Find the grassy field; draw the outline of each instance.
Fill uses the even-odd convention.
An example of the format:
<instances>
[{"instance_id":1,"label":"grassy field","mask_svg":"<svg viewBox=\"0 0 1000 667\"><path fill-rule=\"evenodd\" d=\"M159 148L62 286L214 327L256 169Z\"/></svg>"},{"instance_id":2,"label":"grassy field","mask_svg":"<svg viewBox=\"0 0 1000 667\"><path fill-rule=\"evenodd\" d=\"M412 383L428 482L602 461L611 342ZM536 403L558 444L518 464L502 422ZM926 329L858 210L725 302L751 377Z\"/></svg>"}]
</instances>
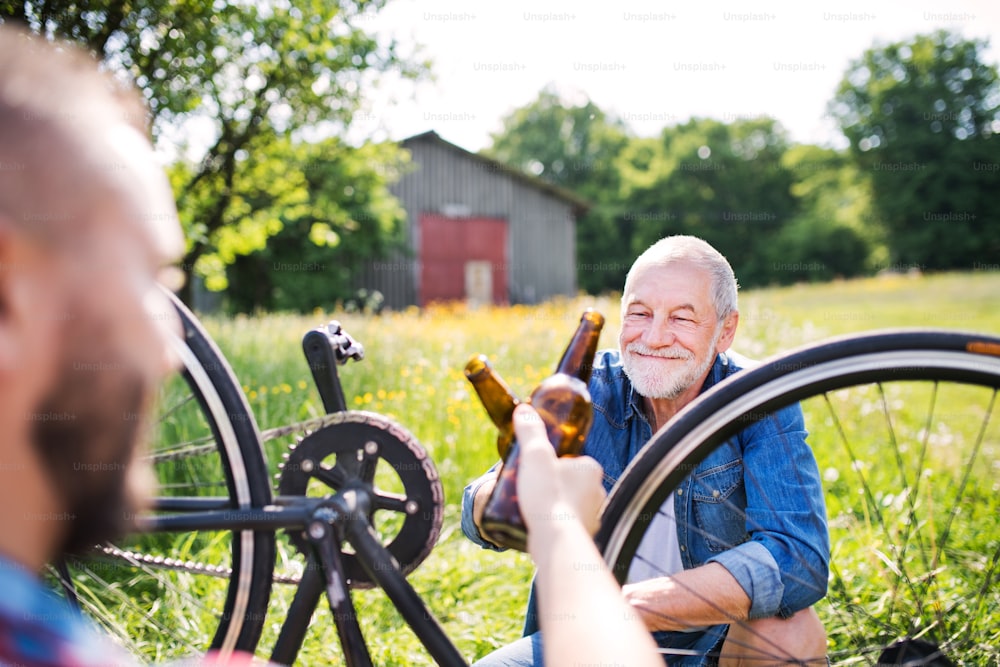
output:
<instances>
[{"instance_id":1,"label":"grassy field","mask_svg":"<svg viewBox=\"0 0 1000 667\"><path fill-rule=\"evenodd\" d=\"M467 658L474 659L519 636L532 568L524 554L483 552L460 535L459 506L463 486L496 461L495 432L461 371L472 354L486 353L517 394L524 396L551 371L585 307L595 307L608 318L601 347L615 346L620 322L617 297L564 299L536 306L469 310L458 305L388 313L375 317L344 313L316 313L307 317L275 314L256 317L206 318L204 323L233 366L262 429L317 416L323 412L301 352L301 337L309 329L335 317L366 349L366 360L340 368L341 378L351 408L382 413L408 428L427 448L439 471L446 497L445 524L437 548L409 579ZM741 323L734 349L759 359L840 334L896 327L935 327L1000 333L1000 273L977 273L930 276L890 276L855 281L747 291L740 296ZM379 591L359 591L356 598L376 665L429 664L426 654ZM328 609L316 612L302 655L301 664L337 664L340 650ZM279 591L272 605L266 640L273 638L290 598L289 591ZM269 443L268 460L276 473L286 443ZM857 576L880 577L878 570L860 562L847 567ZM858 510L831 507L836 519L849 522ZM821 469L829 472L836 463L819 453ZM855 539L864 540L855 523L849 523ZM286 544L280 559L295 558Z\"/></svg>"},{"instance_id":2,"label":"grassy field","mask_svg":"<svg viewBox=\"0 0 1000 667\"><path fill-rule=\"evenodd\" d=\"M486 353L517 394L524 396L552 369L583 308L593 306L609 318L601 345L615 345L619 323L617 298L580 298L531 307L489 308L471 311L461 307L443 307L366 317L343 313L208 320L207 325L233 364L263 428L321 413L298 349L304 330L334 316L366 347L367 359L342 369L341 375L351 407L383 413L406 425L429 450L440 472L448 502L443 536L434 552L410 579L466 655L473 658L518 636L531 566L522 554L483 552L463 539L457 524L462 487L495 461L494 432L461 372L471 354ZM757 359L836 335L883 328L920 326L1000 332L1000 274L978 273L922 277L890 276L857 281L747 291L741 295L741 326L734 348ZM420 664L424 653L377 591L358 595L377 662L384 664ZM328 613L320 611L303 655L305 664L331 659L337 641L330 627ZM272 461L278 461L278 452L269 452Z\"/></svg>"}]
</instances>

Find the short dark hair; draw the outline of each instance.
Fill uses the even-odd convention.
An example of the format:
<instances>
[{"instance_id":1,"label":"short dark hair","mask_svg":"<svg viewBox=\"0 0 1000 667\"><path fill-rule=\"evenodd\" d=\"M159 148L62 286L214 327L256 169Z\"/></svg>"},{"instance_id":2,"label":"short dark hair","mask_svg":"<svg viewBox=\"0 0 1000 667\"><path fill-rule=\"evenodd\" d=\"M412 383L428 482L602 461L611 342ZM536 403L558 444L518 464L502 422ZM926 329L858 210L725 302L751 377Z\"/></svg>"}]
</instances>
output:
<instances>
[{"instance_id":1,"label":"short dark hair","mask_svg":"<svg viewBox=\"0 0 1000 667\"><path fill-rule=\"evenodd\" d=\"M101 134L117 124L132 127L148 137L148 113L140 95L131 87L100 69L90 55L71 44L49 41L8 24L0 25L0 217L19 230L49 239L64 239L72 227L83 223L89 210L100 202L102 184L109 180L109 165L102 164Z\"/></svg>"}]
</instances>

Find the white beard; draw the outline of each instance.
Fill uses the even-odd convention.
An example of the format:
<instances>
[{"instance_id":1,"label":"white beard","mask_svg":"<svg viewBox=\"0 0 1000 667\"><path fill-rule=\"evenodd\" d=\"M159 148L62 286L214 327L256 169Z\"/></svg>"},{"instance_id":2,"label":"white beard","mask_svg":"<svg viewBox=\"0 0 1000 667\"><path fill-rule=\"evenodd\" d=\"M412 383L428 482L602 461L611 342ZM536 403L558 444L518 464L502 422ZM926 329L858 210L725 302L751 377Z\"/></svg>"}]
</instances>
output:
<instances>
[{"instance_id":1,"label":"white beard","mask_svg":"<svg viewBox=\"0 0 1000 667\"><path fill-rule=\"evenodd\" d=\"M700 380L715 361L715 353L708 354L705 359L699 362L693 353L677 345L667 348L653 349L640 342L632 342L622 350L622 360L623 370L637 392L643 397L655 399L675 399ZM645 359L641 355L683 360L683 364L672 373L664 373L657 361ZM713 353L721 333L721 327L714 337L710 349Z\"/></svg>"}]
</instances>

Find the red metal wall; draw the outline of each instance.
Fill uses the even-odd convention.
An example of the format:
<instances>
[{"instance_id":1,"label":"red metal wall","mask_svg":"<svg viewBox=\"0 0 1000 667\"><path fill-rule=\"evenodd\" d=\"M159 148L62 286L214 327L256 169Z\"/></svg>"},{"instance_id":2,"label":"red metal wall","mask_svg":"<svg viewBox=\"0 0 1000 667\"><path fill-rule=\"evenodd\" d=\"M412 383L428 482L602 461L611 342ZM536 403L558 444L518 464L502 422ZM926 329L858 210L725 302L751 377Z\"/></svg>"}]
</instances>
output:
<instances>
[{"instance_id":1,"label":"red metal wall","mask_svg":"<svg viewBox=\"0 0 1000 667\"><path fill-rule=\"evenodd\" d=\"M507 275L507 221L503 219L478 217L470 218L453 218L424 212L420 217L420 287L419 294L420 306L438 300L463 300L467 298L465 291L465 262L476 260L489 261L491 265L493 303L500 305L509 303Z\"/></svg>"}]
</instances>

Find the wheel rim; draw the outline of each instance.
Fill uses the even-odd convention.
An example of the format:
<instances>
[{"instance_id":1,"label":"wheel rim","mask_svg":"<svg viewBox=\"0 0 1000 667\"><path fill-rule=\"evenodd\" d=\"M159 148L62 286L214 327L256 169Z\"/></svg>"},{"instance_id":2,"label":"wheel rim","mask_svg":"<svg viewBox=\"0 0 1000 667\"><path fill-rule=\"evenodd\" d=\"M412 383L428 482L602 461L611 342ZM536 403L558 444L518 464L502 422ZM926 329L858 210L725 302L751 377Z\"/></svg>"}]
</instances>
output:
<instances>
[{"instance_id":1,"label":"wheel rim","mask_svg":"<svg viewBox=\"0 0 1000 667\"><path fill-rule=\"evenodd\" d=\"M211 646L224 655L236 650L252 650L258 632L247 627L264 619L243 620L262 615L261 605L266 604L266 589L261 593L261 562L273 557L273 538L250 531L201 533L135 535L99 549L93 557L74 559L71 564L71 586L78 603L122 646L145 661L172 660L204 652ZM259 495L270 497L269 486L251 488L252 476L267 476L266 469L249 471L247 465L263 466L263 462L247 462L242 448L259 446L249 437L257 430L251 416L230 396L224 399L216 383L224 383L223 390L233 393L228 367L196 322L182 310L186 339L172 337L172 343L185 368L183 373L164 382L150 428L148 458L155 472L160 497L201 496L228 498L230 506L245 508L264 504ZM244 421L237 431L232 420Z\"/></svg>"},{"instance_id":2,"label":"wheel rim","mask_svg":"<svg viewBox=\"0 0 1000 667\"><path fill-rule=\"evenodd\" d=\"M994 591L1000 557L1000 528L996 527L1000 446L1000 417L995 388L1000 382L1000 359L939 350L882 352L798 368L789 376L730 398L725 415L703 416L647 474L651 482L637 491L605 540L605 557L621 579L631 561L645 520L636 517L654 515L666 496L665 488L674 488L683 478L677 467L693 464L692 455L703 442L729 438L738 429L726 424L743 412L774 410L806 387L822 389L821 397L803 404L821 471L824 475L833 554L830 594L818 605L830 638L830 660L835 664L874 664L881 649L904 636L932 639L953 657L975 655L972 665L997 660L1000 620L1000 594ZM853 443L871 437L877 420L882 420L884 432L874 450L854 448ZM924 479L953 480L955 493L950 496ZM954 466L941 460L941 452L962 453ZM915 427L907 400L924 412ZM873 584L873 571L887 579L880 591ZM869 477L858 474L881 467L885 470ZM887 376L897 378L890 382L870 382ZM868 512L868 524L854 520ZM939 378L932 382L917 382L920 377ZM819 439L825 430L838 436ZM942 514L953 517L945 524L940 521ZM886 488L893 478L899 488ZM847 561L847 553L863 555ZM970 506L981 514L970 516ZM955 379L975 380L972 385Z\"/></svg>"}]
</instances>

